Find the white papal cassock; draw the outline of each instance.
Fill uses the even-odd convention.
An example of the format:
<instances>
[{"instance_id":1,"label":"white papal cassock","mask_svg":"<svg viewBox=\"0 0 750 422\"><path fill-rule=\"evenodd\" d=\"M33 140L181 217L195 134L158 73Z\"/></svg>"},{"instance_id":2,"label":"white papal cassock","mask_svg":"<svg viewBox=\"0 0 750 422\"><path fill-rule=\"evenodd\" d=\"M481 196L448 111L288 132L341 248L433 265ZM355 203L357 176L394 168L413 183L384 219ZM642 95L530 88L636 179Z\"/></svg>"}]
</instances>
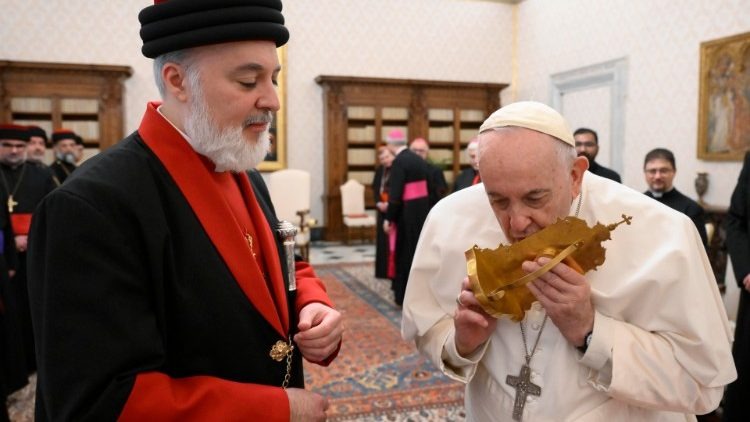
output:
<instances>
[{"instance_id":1,"label":"white papal cassock","mask_svg":"<svg viewBox=\"0 0 750 422\"><path fill-rule=\"evenodd\" d=\"M695 420L694 414L704 414L718 407L725 385L737 378L730 349L731 336L724 307L700 237L689 218L625 186L586 172L582 184L582 205L578 216L590 224L619 222L623 213L633 217L631 226L620 225L603 245L607 250L604 266L586 274L596 312L592 340L585 356L569 343L550 320L544 326L537 350L531 361L532 382L542 388L540 397L528 396L523 421L676 421ZM462 280L466 277L464 251L475 245L489 249L508 242L492 212L482 183L444 198L432 210L423 229L410 274L403 310L402 333L405 339L415 339L418 347L449 377L466 383L466 405L469 421L511 421L516 390L505 382L508 375L516 376L524 362L524 349L519 324L503 317L487 343L468 359L461 358L455 349L453 315ZM537 301L524 319L530 349L541 327L545 313ZM571 215L575 213L576 199L571 206Z\"/></svg>"}]
</instances>

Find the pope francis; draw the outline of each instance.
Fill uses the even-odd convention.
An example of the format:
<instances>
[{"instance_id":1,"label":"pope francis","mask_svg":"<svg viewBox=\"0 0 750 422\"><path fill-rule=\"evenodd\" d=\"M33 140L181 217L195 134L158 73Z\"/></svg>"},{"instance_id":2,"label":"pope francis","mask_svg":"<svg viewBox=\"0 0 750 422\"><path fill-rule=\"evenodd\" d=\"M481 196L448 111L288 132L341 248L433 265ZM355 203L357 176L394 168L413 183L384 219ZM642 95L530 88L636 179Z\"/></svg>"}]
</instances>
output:
<instances>
[{"instance_id":1,"label":"pope francis","mask_svg":"<svg viewBox=\"0 0 750 422\"><path fill-rule=\"evenodd\" d=\"M493 112L480 128L479 169L483 183L460 191L440 201L431 212L423 228L410 274L403 309L402 332L450 378L466 383L465 405L469 421L687 421L718 407L725 385L737 377L730 350L731 334L716 283L699 236L690 219L630 188L587 172L588 159L576 156L572 134L562 115L538 102L517 102ZM535 300L519 323L505 317L495 319L483 310L468 281L464 253L475 245L485 249L519 242L565 216L577 216L589 225L619 222L624 214L633 217L631 225L618 228L602 246L606 248L606 261L598 268L583 275L562 262L526 285ZM544 257L522 263L523 272L532 273L550 261Z\"/></svg>"}]
</instances>

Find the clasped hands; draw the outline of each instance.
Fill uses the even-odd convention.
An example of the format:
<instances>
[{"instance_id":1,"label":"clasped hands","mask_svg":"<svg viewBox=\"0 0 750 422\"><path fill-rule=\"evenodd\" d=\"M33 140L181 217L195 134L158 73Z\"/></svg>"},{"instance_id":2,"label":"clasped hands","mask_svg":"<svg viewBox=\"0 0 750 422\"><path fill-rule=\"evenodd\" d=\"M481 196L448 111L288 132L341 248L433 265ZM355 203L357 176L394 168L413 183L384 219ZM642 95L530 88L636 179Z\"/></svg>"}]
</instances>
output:
<instances>
[{"instance_id":1,"label":"clasped hands","mask_svg":"<svg viewBox=\"0 0 750 422\"><path fill-rule=\"evenodd\" d=\"M561 262L545 274L526 285L545 310L549 318L569 342L575 346L581 346L587 333L593 329L594 317L594 309L591 300L591 289L584 276ZM456 299L457 308L454 314L455 340L457 350L461 356L466 357L474 352L490 338L498 321L484 311L471 289L469 281L466 277L462 283L462 289ZM521 265L526 274L535 271L550 261L550 258L542 257L534 261L526 261Z\"/></svg>"}]
</instances>

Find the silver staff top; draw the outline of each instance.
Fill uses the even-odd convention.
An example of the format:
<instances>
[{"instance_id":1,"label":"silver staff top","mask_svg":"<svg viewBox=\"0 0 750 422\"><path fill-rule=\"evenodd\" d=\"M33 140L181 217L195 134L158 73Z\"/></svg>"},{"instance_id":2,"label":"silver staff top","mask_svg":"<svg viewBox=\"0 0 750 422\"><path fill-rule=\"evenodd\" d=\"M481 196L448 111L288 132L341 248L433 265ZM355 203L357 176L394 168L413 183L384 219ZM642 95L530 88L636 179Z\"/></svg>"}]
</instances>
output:
<instances>
[{"instance_id":1,"label":"silver staff top","mask_svg":"<svg viewBox=\"0 0 750 422\"><path fill-rule=\"evenodd\" d=\"M283 240L284 250L285 248L286 261L289 284L288 289L291 291L296 291L295 262L295 238L297 231L296 227L288 221L281 220L277 226L277 231Z\"/></svg>"}]
</instances>

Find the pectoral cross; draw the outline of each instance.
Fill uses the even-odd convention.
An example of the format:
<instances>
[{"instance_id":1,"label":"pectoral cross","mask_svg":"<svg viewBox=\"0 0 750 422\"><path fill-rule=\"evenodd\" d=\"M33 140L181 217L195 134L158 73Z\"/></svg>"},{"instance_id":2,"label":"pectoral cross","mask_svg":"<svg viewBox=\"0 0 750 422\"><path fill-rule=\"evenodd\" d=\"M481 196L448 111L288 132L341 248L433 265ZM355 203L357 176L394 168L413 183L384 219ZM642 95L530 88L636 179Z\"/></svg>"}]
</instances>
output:
<instances>
[{"instance_id":1,"label":"pectoral cross","mask_svg":"<svg viewBox=\"0 0 750 422\"><path fill-rule=\"evenodd\" d=\"M9 213L13 213L14 208L17 204L18 206L18 202L14 201L12 194L11 196L10 194L7 201L7 205Z\"/></svg>"},{"instance_id":2,"label":"pectoral cross","mask_svg":"<svg viewBox=\"0 0 750 422\"><path fill-rule=\"evenodd\" d=\"M531 380L531 371L529 365L523 365L518 376L507 375L505 383L516 389L516 392L512 418L517 421L521 421L522 416L526 401L528 395L540 396L541 392L541 387L532 383Z\"/></svg>"}]
</instances>

